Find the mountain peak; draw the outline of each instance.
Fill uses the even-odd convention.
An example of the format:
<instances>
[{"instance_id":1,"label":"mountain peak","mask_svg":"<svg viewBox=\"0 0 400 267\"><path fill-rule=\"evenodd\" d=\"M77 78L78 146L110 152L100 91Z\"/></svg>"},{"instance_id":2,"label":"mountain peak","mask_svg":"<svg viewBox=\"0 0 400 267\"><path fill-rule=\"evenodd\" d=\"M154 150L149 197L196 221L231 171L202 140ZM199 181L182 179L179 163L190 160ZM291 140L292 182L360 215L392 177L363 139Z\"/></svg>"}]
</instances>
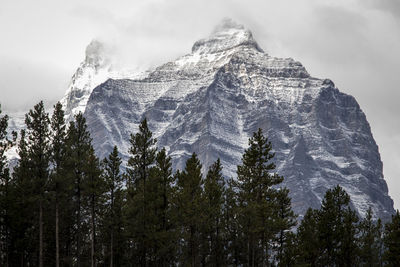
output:
<instances>
[{"instance_id":1,"label":"mountain peak","mask_svg":"<svg viewBox=\"0 0 400 267\"><path fill-rule=\"evenodd\" d=\"M193 45L192 50L193 53L215 53L220 52L240 46L248 46L252 47L258 51L263 52L254 39L251 31L247 29L242 25L229 18L225 18L215 27L213 32L208 38L199 40Z\"/></svg>"},{"instance_id":2,"label":"mountain peak","mask_svg":"<svg viewBox=\"0 0 400 267\"><path fill-rule=\"evenodd\" d=\"M106 48L105 45L101 42L95 39L93 39L86 48L85 55L85 62L89 65L91 65L97 68L97 67L105 65L107 63L106 50L105 52Z\"/></svg>"}]
</instances>

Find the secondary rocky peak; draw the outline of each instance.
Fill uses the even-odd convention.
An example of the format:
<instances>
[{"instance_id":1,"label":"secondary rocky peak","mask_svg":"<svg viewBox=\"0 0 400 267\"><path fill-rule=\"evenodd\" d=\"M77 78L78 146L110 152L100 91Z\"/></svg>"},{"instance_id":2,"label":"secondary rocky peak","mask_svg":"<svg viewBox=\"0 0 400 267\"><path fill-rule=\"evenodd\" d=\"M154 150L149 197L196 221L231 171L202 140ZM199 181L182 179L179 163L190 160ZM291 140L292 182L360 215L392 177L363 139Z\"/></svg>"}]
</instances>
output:
<instances>
[{"instance_id":1,"label":"secondary rocky peak","mask_svg":"<svg viewBox=\"0 0 400 267\"><path fill-rule=\"evenodd\" d=\"M242 25L237 23L231 19L224 19L221 23L217 25L209 38L199 40L193 45L192 50L193 53L198 53L202 54L207 53L215 53L230 49L239 46L248 46L252 47L258 51L263 52L254 39L251 31L247 29Z\"/></svg>"}]
</instances>

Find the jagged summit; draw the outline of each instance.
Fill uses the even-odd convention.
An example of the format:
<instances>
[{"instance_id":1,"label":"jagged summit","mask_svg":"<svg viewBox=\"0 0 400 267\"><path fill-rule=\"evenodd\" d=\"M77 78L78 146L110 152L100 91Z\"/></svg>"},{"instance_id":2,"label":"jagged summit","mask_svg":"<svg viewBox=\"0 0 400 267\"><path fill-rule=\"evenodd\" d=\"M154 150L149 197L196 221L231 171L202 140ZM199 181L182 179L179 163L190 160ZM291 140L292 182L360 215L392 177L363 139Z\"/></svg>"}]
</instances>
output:
<instances>
[{"instance_id":1,"label":"jagged summit","mask_svg":"<svg viewBox=\"0 0 400 267\"><path fill-rule=\"evenodd\" d=\"M85 62L90 65L97 67L97 68L105 65L109 64L109 59L106 54L106 49L104 44L98 40L94 39L90 43L86 48L85 53Z\"/></svg>"},{"instance_id":2,"label":"jagged summit","mask_svg":"<svg viewBox=\"0 0 400 267\"><path fill-rule=\"evenodd\" d=\"M263 51L254 39L252 34L250 30L246 29L243 25L237 23L231 19L225 19L218 25L217 25L209 38L199 40L193 45L192 49L192 53L215 53L230 49L241 45L246 46L252 47L258 51L263 53Z\"/></svg>"},{"instance_id":3,"label":"jagged summit","mask_svg":"<svg viewBox=\"0 0 400 267\"><path fill-rule=\"evenodd\" d=\"M107 47L95 40L86 49L86 57L73 76L70 86L62 101L68 117L80 111L84 112L97 154L102 159L117 145L125 161L128 157L130 134L136 132L142 119L146 117L159 147L167 148L174 169L183 169L187 158L194 152L198 154L203 166L203 173L218 157L224 167L223 172L226 177L236 177L236 165L240 164L243 151L248 147L248 138L261 127L273 145L276 155L277 172L285 177L284 184L290 189L293 209L301 217L309 207L318 208L326 190L340 184L351 196L354 208L363 216L370 206L378 218L389 219L394 210L382 172L382 162L365 115L354 98L339 91L332 81L310 76L302 64L290 58L279 58L268 55L261 50L248 29L229 19L224 19L208 38L195 42L192 53L166 63L139 76L121 76L122 71L112 72L111 63L107 61Z\"/></svg>"}]
</instances>

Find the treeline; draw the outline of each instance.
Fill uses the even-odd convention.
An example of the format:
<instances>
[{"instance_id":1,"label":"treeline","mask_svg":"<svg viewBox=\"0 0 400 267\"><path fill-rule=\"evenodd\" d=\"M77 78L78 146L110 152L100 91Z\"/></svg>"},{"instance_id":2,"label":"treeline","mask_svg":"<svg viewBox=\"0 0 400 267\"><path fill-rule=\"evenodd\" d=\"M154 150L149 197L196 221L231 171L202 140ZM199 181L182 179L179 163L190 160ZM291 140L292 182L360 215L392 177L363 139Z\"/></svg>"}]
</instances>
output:
<instances>
[{"instance_id":1,"label":"treeline","mask_svg":"<svg viewBox=\"0 0 400 267\"><path fill-rule=\"evenodd\" d=\"M350 207L350 196L339 186L326 191L320 210L309 209L298 226L296 216L291 209L289 190L281 185L284 178L275 173L271 144L259 128L249 140L249 147L244 152L241 165L237 166L237 179L223 177L221 164L218 159L203 176L202 166L195 152L187 161L184 170L172 171L171 160L165 149L158 149L145 120L140 124L138 133L131 134L129 156L124 173L121 167L122 161L116 146L107 158L101 160L96 157L83 115L79 114L67 126L61 104L56 104L51 119L40 101L26 116L26 129L21 131L18 138L7 139L7 116L0 117L0 266L208 266L400 266L400 215L398 211L385 226L380 220L374 220L371 208L361 220ZM13 145L17 145L20 159L11 176L4 153Z\"/></svg>"}]
</instances>

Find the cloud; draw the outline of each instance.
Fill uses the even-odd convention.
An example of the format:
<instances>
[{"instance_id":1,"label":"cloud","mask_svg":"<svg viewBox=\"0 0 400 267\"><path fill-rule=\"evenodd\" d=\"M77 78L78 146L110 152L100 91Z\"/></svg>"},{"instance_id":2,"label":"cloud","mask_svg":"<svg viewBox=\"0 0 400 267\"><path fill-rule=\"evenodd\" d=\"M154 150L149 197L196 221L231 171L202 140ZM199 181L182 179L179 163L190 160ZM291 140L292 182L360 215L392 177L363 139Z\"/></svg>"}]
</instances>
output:
<instances>
[{"instance_id":1,"label":"cloud","mask_svg":"<svg viewBox=\"0 0 400 267\"><path fill-rule=\"evenodd\" d=\"M371 0L369 1L371 5L388 13L389 13L398 18L400 18L400 1L396 0Z\"/></svg>"}]
</instances>

